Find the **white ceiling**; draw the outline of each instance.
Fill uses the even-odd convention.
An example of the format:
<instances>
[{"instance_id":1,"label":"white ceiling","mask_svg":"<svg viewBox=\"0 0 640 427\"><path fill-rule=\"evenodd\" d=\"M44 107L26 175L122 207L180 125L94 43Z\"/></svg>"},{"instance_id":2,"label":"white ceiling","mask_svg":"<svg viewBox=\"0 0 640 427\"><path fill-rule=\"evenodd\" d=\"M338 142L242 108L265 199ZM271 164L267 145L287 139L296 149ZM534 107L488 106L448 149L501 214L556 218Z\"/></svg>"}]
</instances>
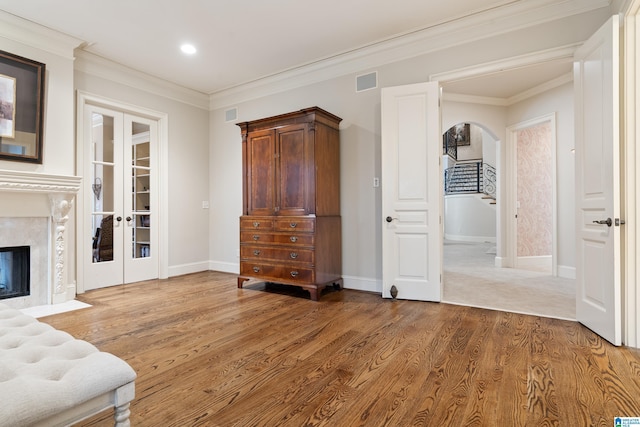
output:
<instances>
[{"instance_id":1,"label":"white ceiling","mask_svg":"<svg viewBox=\"0 0 640 427\"><path fill-rule=\"evenodd\" d=\"M332 58L421 30L452 22L467 16L538 0L327 0L315 3L295 0L114 0L107 1L79 0L54 1L50 0L0 0L0 9L84 41L84 50L137 70L203 93L209 94ZM492 89L501 89L500 97L513 96L515 90L523 90L524 74L533 74L522 68L518 75L511 78L503 76L486 77L480 86L469 81L456 83L446 90L463 91L481 96ZM558 69L553 62L534 70L533 75L547 79L556 77L568 71L566 64ZM185 56L178 47L185 42L193 43L199 51L193 56ZM517 86L505 85L508 80ZM546 0L561 3L565 0Z\"/></svg>"}]
</instances>

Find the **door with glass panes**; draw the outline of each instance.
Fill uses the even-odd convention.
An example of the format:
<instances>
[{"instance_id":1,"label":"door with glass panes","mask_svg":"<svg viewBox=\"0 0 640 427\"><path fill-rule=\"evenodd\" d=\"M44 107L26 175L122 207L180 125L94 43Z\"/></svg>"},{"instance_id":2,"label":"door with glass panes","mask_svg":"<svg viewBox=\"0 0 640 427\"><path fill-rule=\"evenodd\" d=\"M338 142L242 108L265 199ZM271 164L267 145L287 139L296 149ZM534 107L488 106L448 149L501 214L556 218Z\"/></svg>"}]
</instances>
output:
<instances>
[{"instance_id":1,"label":"door with glass panes","mask_svg":"<svg viewBox=\"0 0 640 427\"><path fill-rule=\"evenodd\" d=\"M157 121L92 105L85 105L84 118L85 187L84 226L83 235L92 242L84 247L91 249L84 256L85 290L151 279L158 277L158 225L154 218L157 208Z\"/></svg>"}]
</instances>

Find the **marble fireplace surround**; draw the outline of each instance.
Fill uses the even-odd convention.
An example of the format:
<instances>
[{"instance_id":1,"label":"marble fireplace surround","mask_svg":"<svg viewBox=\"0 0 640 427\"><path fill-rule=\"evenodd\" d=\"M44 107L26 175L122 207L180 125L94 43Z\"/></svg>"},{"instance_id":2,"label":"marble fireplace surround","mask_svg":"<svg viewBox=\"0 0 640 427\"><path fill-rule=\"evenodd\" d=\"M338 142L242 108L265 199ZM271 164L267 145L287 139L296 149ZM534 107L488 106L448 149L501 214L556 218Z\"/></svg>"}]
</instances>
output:
<instances>
[{"instance_id":1,"label":"marble fireplace surround","mask_svg":"<svg viewBox=\"0 0 640 427\"><path fill-rule=\"evenodd\" d=\"M47 279L46 304L55 304L65 302L75 297L75 287L65 283L67 275L65 271L67 239L66 226L75 197L81 187L81 177L6 170L0 170L0 218L23 217L49 217L49 245L47 257L51 266L46 275ZM0 245L2 242L3 229L0 229ZM33 209L33 206L44 206L44 209L37 208ZM11 298L2 302L10 304Z\"/></svg>"}]
</instances>

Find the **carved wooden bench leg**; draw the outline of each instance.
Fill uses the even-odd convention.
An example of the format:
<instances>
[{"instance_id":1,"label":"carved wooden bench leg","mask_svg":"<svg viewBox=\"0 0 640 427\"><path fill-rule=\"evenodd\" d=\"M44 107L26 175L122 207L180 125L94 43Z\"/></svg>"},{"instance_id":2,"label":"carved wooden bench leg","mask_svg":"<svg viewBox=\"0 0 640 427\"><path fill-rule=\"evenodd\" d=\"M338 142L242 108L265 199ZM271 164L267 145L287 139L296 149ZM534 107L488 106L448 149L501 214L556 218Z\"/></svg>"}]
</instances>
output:
<instances>
[{"instance_id":1,"label":"carved wooden bench leg","mask_svg":"<svg viewBox=\"0 0 640 427\"><path fill-rule=\"evenodd\" d=\"M115 410L114 415L115 427L130 427L130 404L135 396L135 384L132 382L119 388L115 391L114 402Z\"/></svg>"},{"instance_id":2,"label":"carved wooden bench leg","mask_svg":"<svg viewBox=\"0 0 640 427\"><path fill-rule=\"evenodd\" d=\"M115 407L114 419L115 423L115 427L130 427L130 403L125 403L125 404Z\"/></svg>"}]
</instances>

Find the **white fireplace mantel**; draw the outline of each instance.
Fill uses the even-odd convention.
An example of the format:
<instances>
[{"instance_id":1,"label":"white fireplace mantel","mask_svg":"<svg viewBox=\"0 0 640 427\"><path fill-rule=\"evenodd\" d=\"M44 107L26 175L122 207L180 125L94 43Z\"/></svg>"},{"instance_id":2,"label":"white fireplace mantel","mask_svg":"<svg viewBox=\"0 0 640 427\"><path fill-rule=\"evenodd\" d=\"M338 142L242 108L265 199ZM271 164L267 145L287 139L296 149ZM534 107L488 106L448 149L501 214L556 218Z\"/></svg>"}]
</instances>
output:
<instances>
[{"instance_id":1,"label":"white fireplace mantel","mask_svg":"<svg viewBox=\"0 0 640 427\"><path fill-rule=\"evenodd\" d=\"M6 192L30 194L41 194L49 198L50 214L53 224L53 233L52 246L49 251L52 256L54 269L50 278L51 284L49 294L49 303L63 302L76 296L69 295L65 281L65 231L69 213L73 205L73 201L81 186L82 178L76 176L56 175L31 172L4 170L0 170L0 192Z\"/></svg>"},{"instance_id":2,"label":"white fireplace mantel","mask_svg":"<svg viewBox=\"0 0 640 427\"><path fill-rule=\"evenodd\" d=\"M19 191L33 193L61 193L76 194L80 189L82 178L75 176L55 175L30 172L3 170L0 169L0 191Z\"/></svg>"}]
</instances>

